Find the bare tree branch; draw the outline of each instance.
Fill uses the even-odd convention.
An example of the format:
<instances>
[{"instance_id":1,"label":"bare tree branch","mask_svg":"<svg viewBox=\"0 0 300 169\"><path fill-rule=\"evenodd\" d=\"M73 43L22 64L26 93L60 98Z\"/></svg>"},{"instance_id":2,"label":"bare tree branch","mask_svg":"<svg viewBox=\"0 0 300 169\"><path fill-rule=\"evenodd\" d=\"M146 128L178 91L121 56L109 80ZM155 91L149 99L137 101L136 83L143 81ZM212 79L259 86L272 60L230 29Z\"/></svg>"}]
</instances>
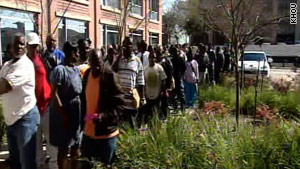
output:
<instances>
[{"instance_id":1,"label":"bare tree branch","mask_svg":"<svg viewBox=\"0 0 300 169\"><path fill-rule=\"evenodd\" d=\"M60 18L56 26L55 25L55 30L54 28L53 35L57 30L58 28L60 23L61 23L62 20L68 10L70 6L73 1L74 0L69 0L69 2L63 13L63 14Z\"/></svg>"}]
</instances>

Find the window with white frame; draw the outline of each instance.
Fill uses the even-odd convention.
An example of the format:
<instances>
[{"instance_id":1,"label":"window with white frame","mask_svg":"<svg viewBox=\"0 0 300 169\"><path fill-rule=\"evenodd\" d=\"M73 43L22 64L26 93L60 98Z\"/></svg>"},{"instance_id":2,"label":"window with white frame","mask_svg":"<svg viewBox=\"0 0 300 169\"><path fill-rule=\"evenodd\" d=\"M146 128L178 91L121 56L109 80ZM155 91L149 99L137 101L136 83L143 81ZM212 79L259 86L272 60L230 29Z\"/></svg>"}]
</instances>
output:
<instances>
[{"instance_id":1,"label":"window with white frame","mask_svg":"<svg viewBox=\"0 0 300 169\"><path fill-rule=\"evenodd\" d=\"M136 14L142 16L143 16L143 0L132 0L131 9L131 13Z\"/></svg>"},{"instance_id":2,"label":"window with white frame","mask_svg":"<svg viewBox=\"0 0 300 169\"><path fill-rule=\"evenodd\" d=\"M150 2L149 7L150 5L150 19L158 21L159 19L159 0L152 0L148 1Z\"/></svg>"},{"instance_id":3,"label":"window with white frame","mask_svg":"<svg viewBox=\"0 0 300 169\"><path fill-rule=\"evenodd\" d=\"M102 30L102 46L112 45L114 44L118 44L119 42L119 32L117 27L115 26L107 25L103 25Z\"/></svg>"},{"instance_id":4,"label":"window with white frame","mask_svg":"<svg viewBox=\"0 0 300 169\"><path fill-rule=\"evenodd\" d=\"M61 49L63 48L63 44L67 41L69 41L73 43L77 43L78 40L82 38L88 38L88 22L86 21L77 20L64 18L61 18L58 28L59 48Z\"/></svg>"},{"instance_id":5,"label":"window with white frame","mask_svg":"<svg viewBox=\"0 0 300 169\"><path fill-rule=\"evenodd\" d=\"M150 45L155 46L157 46L159 43L159 34L157 33L151 33L150 31L149 38Z\"/></svg>"},{"instance_id":6,"label":"window with white frame","mask_svg":"<svg viewBox=\"0 0 300 169\"><path fill-rule=\"evenodd\" d=\"M130 35L129 33L130 37L131 39L132 37L133 44L136 49L138 44L138 43L142 41L143 39L143 31L141 30L137 30L135 31L131 31Z\"/></svg>"},{"instance_id":7,"label":"window with white frame","mask_svg":"<svg viewBox=\"0 0 300 169\"><path fill-rule=\"evenodd\" d=\"M4 8L0 8L0 31L1 29L0 35L1 39L0 40L0 51L1 53L0 58L1 56L0 61L1 61L3 56L4 58L5 56L4 61L8 53L6 50L8 45L12 43L12 37L13 37L15 33L20 32L24 34L26 34L30 32L36 32L37 30L37 23L36 25L37 15L33 13L27 11L23 11L15 10Z\"/></svg>"},{"instance_id":8,"label":"window with white frame","mask_svg":"<svg viewBox=\"0 0 300 169\"><path fill-rule=\"evenodd\" d=\"M102 0L102 5L111 7L115 8L120 9L120 1L122 0Z\"/></svg>"}]
</instances>

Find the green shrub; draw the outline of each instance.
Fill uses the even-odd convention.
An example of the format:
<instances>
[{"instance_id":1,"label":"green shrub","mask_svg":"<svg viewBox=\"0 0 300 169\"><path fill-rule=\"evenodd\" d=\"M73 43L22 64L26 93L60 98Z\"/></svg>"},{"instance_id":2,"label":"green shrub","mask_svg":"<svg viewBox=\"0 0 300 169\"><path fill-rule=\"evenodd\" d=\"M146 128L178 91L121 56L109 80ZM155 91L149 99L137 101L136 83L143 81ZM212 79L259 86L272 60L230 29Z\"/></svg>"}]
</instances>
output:
<instances>
[{"instance_id":1,"label":"green shrub","mask_svg":"<svg viewBox=\"0 0 300 169\"><path fill-rule=\"evenodd\" d=\"M199 103L200 107L204 106L204 103L207 102L216 101L220 101L225 104L231 109L233 109L235 104L235 91L233 88L229 87L213 86L214 87L200 88L199 91Z\"/></svg>"},{"instance_id":2,"label":"green shrub","mask_svg":"<svg viewBox=\"0 0 300 169\"><path fill-rule=\"evenodd\" d=\"M259 88L258 90L257 97L257 107L260 105L266 105L271 108L275 108L279 110L279 113L283 116L287 118L292 118L300 121L300 97L298 96L298 92L290 91L285 93L277 92L279 91L269 90L266 86L262 92ZM230 87L214 86L216 87L211 87L200 89L200 96L199 98L200 108L203 108L205 102L219 101L225 104L233 113L235 109L235 91L234 87ZM248 88L244 88L241 92L240 101L241 113L247 115L253 115L255 110L255 89L253 86Z\"/></svg>"},{"instance_id":3,"label":"green shrub","mask_svg":"<svg viewBox=\"0 0 300 169\"><path fill-rule=\"evenodd\" d=\"M252 168L256 169L267 168L299 168L300 164L299 153L300 153L299 144L300 129L295 123L282 121L266 126L256 127L254 131L251 123L242 123L237 130L233 116L227 116L224 118L212 116L200 115L197 121L192 120L187 116L182 118L178 117L170 117L167 123L160 123L157 120L150 131L142 134L138 133L130 129L127 133L120 136L119 148L117 152L119 159L116 164L116 167L125 168L215 168L219 169L232 168Z\"/></svg>"}]
</instances>

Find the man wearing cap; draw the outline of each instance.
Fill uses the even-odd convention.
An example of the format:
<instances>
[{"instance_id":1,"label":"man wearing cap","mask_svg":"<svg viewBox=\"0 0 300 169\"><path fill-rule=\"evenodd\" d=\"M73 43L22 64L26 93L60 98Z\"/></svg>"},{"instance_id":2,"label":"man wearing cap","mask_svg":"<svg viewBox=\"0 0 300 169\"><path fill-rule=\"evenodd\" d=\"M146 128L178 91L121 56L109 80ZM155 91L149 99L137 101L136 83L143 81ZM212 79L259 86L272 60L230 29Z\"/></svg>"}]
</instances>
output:
<instances>
[{"instance_id":1,"label":"man wearing cap","mask_svg":"<svg viewBox=\"0 0 300 169\"><path fill-rule=\"evenodd\" d=\"M18 33L13 36L12 51L12 59L4 64L4 65L0 71L0 94L2 105L4 118L7 125L7 137L9 153L12 166L10 167L13 169L36 169L36 134L40 119L38 108L36 107L35 84L35 78L34 65L26 55L26 50L25 48L26 44L24 34Z\"/></svg>"},{"instance_id":2,"label":"man wearing cap","mask_svg":"<svg viewBox=\"0 0 300 169\"><path fill-rule=\"evenodd\" d=\"M45 139L49 141L49 107L51 100L51 88L46 67L43 62L42 57L39 50L40 44L40 38L36 33L32 32L27 34L26 38L27 40L27 46L28 56L33 63L35 69L36 85L35 92L37 100L37 106L39 110L41 119L41 124L38 130L37 135L37 167L40 168L45 162L45 154L43 154L43 139L42 135L44 134ZM47 144L47 150L50 156L49 168L53 169L57 168L56 158L55 147L51 146L52 145Z\"/></svg>"}]
</instances>

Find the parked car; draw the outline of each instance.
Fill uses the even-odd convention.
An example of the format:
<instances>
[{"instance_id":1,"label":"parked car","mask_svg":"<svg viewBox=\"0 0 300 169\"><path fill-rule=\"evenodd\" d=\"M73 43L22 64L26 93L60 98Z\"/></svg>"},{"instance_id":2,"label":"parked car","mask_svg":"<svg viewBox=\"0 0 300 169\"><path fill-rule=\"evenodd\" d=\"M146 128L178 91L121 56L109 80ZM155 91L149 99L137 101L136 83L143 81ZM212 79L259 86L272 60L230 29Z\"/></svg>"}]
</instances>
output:
<instances>
[{"instance_id":1,"label":"parked car","mask_svg":"<svg viewBox=\"0 0 300 169\"><path fill-rule=\"evenodd\" d=\"M265 76L268 77L270 76L270 66L269 62L273 62L272 61L271 59L267 59L267 56L265 52L261 51L245 51L238 64L239 64L240 71L242 67L242 60L243 62L243 70L245 74L257 74L258 69L260 73L260 74Z\"/></svg>"}]
</instances>

